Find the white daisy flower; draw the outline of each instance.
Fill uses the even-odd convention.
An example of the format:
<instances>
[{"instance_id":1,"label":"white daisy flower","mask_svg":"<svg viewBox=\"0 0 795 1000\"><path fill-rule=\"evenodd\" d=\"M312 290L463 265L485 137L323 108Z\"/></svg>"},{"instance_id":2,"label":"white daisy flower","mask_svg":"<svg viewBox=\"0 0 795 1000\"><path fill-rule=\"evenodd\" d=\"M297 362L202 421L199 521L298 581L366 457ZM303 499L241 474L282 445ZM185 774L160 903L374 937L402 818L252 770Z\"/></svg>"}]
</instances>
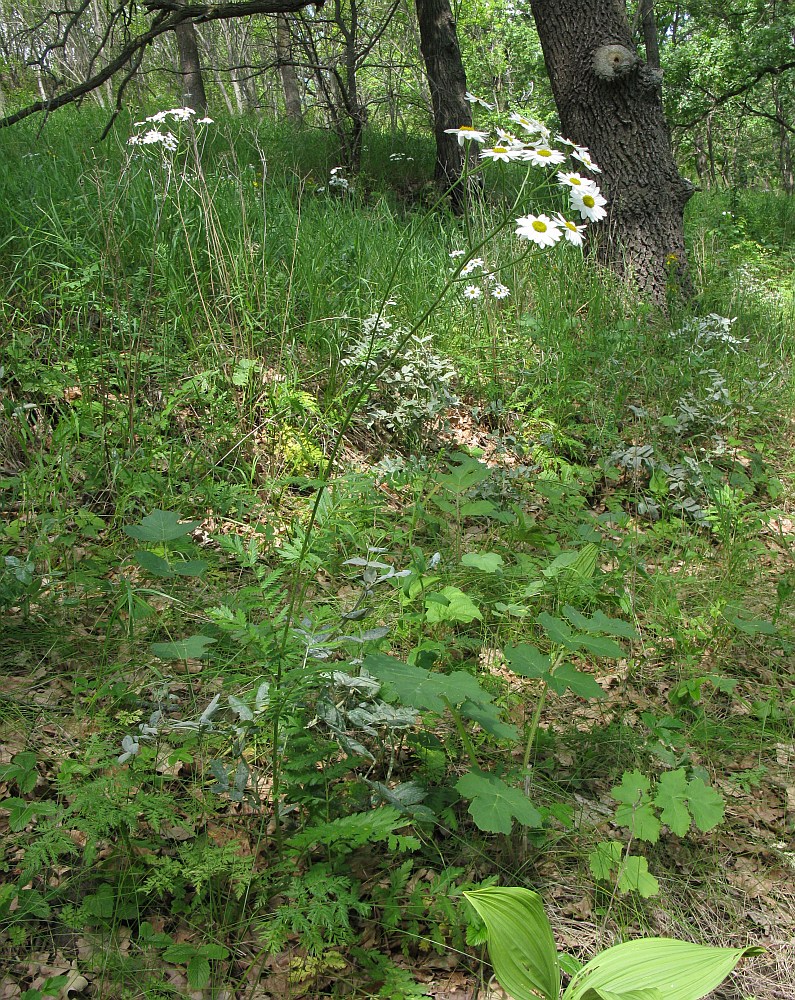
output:
<instances>
[{"instance_id":1,"label":"white daisy flower","mask_svg":"<svg viewBox=\"0 0 795 1000\"><path fill-rule=\"evenodd\" d=\"M564 162L565 156L562 152L543 145L538 145L526 149L523 155L523 159L537 166L544 166L557 165Z\"/></svg>"},{"instance_id":2,"label":"white daisy flower","mask_svg":"<svg viewBox=\"0 0 795 1000\"><path fill-rule=\"evenodd\" d=\"M457 249L452 251L448 255L450 259L455 259L465 255L466 251L462 249Z\"/></svg>"},{"instance_id":3,"label":"white daisy flower","mask_svg":"<svg viewBox=\"0 0 795 1000\"><path fill-rule=\"evenodd\" d=\"M583 235L586 229L585 225L577 225L576 223L566 219L562 214L556 213L554 220L556 224L560 226L564 237L571 244L577 246L582 246L584 238Z\"/></svg>"},{"instance_id":4,"label":"white daisy flower","mask_svg":"<svg viewBox=\"0 0 795 1000\"><path fill-rule=\"evenodd\" d=\"M214 120L208 116L206 116L200 119L197 119L197 124L213 124Z\"/></svg>"},{"instance_id":5,"label":"white daisy flower","mask_svg":"<svg viewBox=\"0 0 795 1000\"><path fill-rule=\"evenodd\" d=\"M484 260L481 258L473 258L464 265L460 272L460 276L467 276L477 270L484 266Z\"/></svg>"},{"instance_id":6,"label":"white daisy flower","mask_svg":"<svg viewBox=\"0 0 795 1000\"><path fill-rule=\"evenodd\" d=\"M467 91L465 94L465 98L471 105L478 105L490 111L494 110L495 106L476 96Z\"/></svg>"},{"instance_id":7,"label":"white daisy flower","mask_svg":"<svg viewBox=\"0 0 795 1000\"><path fill-rule=\"evenodd\" d=\"M534 119L529 118L516 112L510 114L510 119L527 131L531 133L541 135L545 140L550 136L550 130L544 124Z\"/></svg>"},{"instance_id":8,"label":"white daisy flower","mask_svg":"<svg viewBox=\"0 0 795 1000\"><path fill-rule=\"evenodd\" d=\"M454 135L458 138L459 145L463 145L467 142L485 143L488 133L476 129L472 126L465 125L458 128L446 129L444 133Z\"/></svg>"},{"instance_id":9,"label":"white daisy flower","mask_svg":"<svg viewBox=\"0 0 795 1000\"><path fill-rule=\"evenodd\" d=\"M591 159L589 151L585 147L579 146L575 146L570 155L584 164L589 169L594 172L601 173L600 169Z\"/></svg>"},{"instance_id":10,"label":"white daisy flower","mask_svg":"<svg viewBox=\"0 0 795 1000\"><path fill-rule=\"evenodd\" d=\"M499 300L505 299L510 295L510 291L508 287L501 283L497 282L491 290L491 296Z\"/></svg>"},{"instance_id":11,"label":"white daisy flower","mask_svg":"<svg viewBox=\"0 0 795 1000\"><path fill-rule=\"evenodd\" d=\"M479 299L482 295L482 289L476 285L467 285L462 293L467 300L472 301Z\"/></svg>"},{"instance_id":12,"label":"white daisy flower","mask_svg":"<svg viewBox=\"0 0 795 1000\"><path fill-rule=\"evenodd\" d=\"M496 161L510 162L519 158L522 154L520 150L506 146L496 146L492 148L483 150L480 155L480 159Z\"/></svg>"},{"instance_id":13,"label":"white daisy flower","mask_svg":"<svg viewBox=\"0 0 795 1000\"><path fill-rule=\"evenodd\" d=\"M572 188L570 194L571 208L579 213L581 218L596 222L606 217L607 212L604 206L608 203L596 187L585 190Z\"/></svg>"},{"instance_id":14,"label":"white daisy flower","mask_svg":"<svg viewBox=\"0 0 795 1000\"><path fill-rule=\"evenodd\" d=\"M561 185L584 190L598 190L597 185L591 180L575 172L560 171L557 175L558 180Z\"/></svg>"},{"instance_id":15,"label":"white daisy flower","mask_svg":"<svg viewBox=\"0 0 795 1000\"><path fill-rule=\"evenodd\" d=\"M545 214L537 216L530 215L517 219L516 235L521 238L535 243L542 248L554 245L561 239L562 233L557 224Z\"/></svg>"}]
</instances>

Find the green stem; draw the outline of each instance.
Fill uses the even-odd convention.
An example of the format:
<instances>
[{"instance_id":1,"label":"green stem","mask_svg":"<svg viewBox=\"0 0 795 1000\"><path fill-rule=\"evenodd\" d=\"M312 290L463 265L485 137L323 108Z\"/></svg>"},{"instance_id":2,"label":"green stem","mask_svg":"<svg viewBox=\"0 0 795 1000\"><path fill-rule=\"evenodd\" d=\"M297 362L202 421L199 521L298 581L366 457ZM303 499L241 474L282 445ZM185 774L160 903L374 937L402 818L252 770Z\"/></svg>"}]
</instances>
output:
<instances>
[{"instance_id":1,"label":"green stem","mask_svg":"<svg viewBox=\"0 0 795 1000\"><path fill-rule=\"evenodd\" d=\"M466 753L473 768L479 768L479 763L474 746L464 726L459 712L446 697L442 696L442 699L452 715L456 729L460 737Z\"/></svg>"}]
</instances>

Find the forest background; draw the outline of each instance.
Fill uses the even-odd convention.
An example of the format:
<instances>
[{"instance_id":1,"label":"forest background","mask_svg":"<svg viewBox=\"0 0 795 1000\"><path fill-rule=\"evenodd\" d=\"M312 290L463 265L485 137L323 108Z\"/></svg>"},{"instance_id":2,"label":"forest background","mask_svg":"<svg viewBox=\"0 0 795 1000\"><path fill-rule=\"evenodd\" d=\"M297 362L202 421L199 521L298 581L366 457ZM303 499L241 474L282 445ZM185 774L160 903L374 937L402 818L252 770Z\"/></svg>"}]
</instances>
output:
<instances>
[{"instance_id":1,"label":"forest background","mask_svg":"<svg viewBox=\"0 0 795 1000\"><path fill-rule=\"evenodd\" d=\"M795 13L792 3L524 3L335 0L324 5L64 2L0 4L0 490L0 997L357 997L456 1000L504 996L488 968L487 927L462 894L493 885L533 887L544 897L566 982L593 953L616 942L652 936L767 951L744 961L716 994L728 1000L790 997L793 957L793 436ZM649 280L629 234L622 137L638 79L659 109L673 172L642 184L632 223L645 236L660 203L685 222L681 248L654 253ZM597 61L555 60L550 24L620 60L609 87L628 95L626 121L595 115L594 136L559 134L572 109L561 98L566 73L590 96ZM659 201L668 180L683 197Z\"/></svg>"}]
</instances>

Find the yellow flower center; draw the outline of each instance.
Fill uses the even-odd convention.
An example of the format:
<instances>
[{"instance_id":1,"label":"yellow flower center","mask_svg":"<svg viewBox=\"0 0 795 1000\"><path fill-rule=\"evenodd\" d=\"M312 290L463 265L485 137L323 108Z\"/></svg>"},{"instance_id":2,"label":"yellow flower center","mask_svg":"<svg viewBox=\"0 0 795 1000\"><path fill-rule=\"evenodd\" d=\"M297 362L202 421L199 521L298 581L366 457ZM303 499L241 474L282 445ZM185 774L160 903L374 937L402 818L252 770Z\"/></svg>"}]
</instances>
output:
<instances>
[{"instance_id":1,"label":"yellow flower center","mask_svg":"<svg viewBox=\"0 0 795 1000\"><path fill-rule=\"evenodd\" d=\"M494 146L493 152L496 153L500 154L504 154L508 152L507 147L499 146L495 147Z\"/></svg>"},{"instance_id":2,"label":"yellow flower center","mask_svg":"<svg viewBox=\"0 0 795 1000\"><path fill-rule=\"evenodd\" d=\"M538 149L537 151L538 155L545 157L551 156L551 150L547 149Z\"/></svg>"},{"instance_id":3,"label":"yellow flower center","mask_svg":"<svg viewBox=\"0 0 795 1000\"><path fill-rule=\"evenodd\" d=\"M587 194L583 196L583 202L586 206L591 208L595 207L595 198L591 195Z\"/></svg>"},{"instance_id":4,"label":"yellow flower center","mask_svg":"<svg viewBox=\"0 0 795 1000\"><path fill-rule=\"evenodd\" d=\"M577 231L577 226L572 222L568 220L565 220L564 223L567 228L572 231L576 233Z\"/></svg>"},{"instance_id":5,"label":"yellow flower center","mask_svg":"<svg viewBox=\"0 0 795 1000\"><path fill-rule=\"evenodd\" d=\"M572 176L569 179L569 183L573 186L580 186L582 182L579 178Z\"/></svg>"},{"instance_id":6,"label":"yellow flower center","mask_svg":"<svg viewBox=\"0 0 795 1000\"><path fill-rule=\"evenodd\" d=\"M548 228L546 224L540 220L537 219L532 222L532 228L536 231L540 233L546 232Z\"/></svg>"}]
</instances>

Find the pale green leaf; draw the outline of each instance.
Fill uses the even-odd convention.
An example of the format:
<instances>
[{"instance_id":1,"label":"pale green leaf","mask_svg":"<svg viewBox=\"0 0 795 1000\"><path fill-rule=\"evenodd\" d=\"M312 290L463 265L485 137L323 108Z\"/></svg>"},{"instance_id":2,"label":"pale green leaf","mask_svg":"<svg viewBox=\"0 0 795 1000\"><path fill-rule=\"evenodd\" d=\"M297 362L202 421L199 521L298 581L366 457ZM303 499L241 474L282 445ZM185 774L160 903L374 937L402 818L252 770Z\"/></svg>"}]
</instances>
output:
<instances>
[{"instance_id":1,"label":"pale green leaf","mask_svg":"<svg viewBox=\"0 0 795 1000\"><path fill-rule=\"evenodd\" d=\"M465 891L464 896L479 914L487 928L489 956L496 977L501 987L516 1000L538 1000L539 993L547 1000L558 1000L560 989L560 974L554 937L539 896L530 890L517 887L490 887L485 889Z\"/></svg>"},{"instance_id":2,"label":"pale green leaf","mask_svg":"<svg viewBox=\"0 0 795 1000\"><path fill-rule=\"evenodd\" d=\"M433 624L447 621L469 623L476 619L481 620L482 616L479 610L472 600L461 590L453 586L448 586L442 589L440 595L427 595L426 600L426 618L428 622ZM440 596L446 599L446 604L439 603L434 598Z\"/></svg>"},{"instance_id":3,"label":"pale green leaf","mask_svg":"<svg viewBox=\"0 0 795 1000\"><path fill-rule=\"evenodd\" d=\"M584 649L597 656L608 658L620 658L624 653L622 647L613 639L609 637L578 633L574 638L579 648Z\"/></svg>"},{"instance_id":4,"label":"pale green leaf","mask_svg":"<svg viewBox=\"0 0 795 1000\"><path fill-rule=\"evenodd\" d=\"M696 827L703 832L708 832L720 824L724 818L724 801L719 792L703 782L702 778L694 778L688 783L687 800Z\"/></svg>"},{"instance_id":5,"label":"pale green leaf","mask_svg":"<svg viewBox=\"0 0 795 1000\"><path fill-rule=\"evenodd\" d=\"M516 741L518 737L518 732L515 726L505 722L501 719L499 710L496 706L488 704L478 704L466 700L460 707L461 715L478 724L486 732L496 739Z\"/></svg>"},{"instance_id":6,"label":"pale green leaf","mask_svg":"<svg viewBox=\"0 0 795 1000\"><path fill-rule=\"evenodd\" d=\"M439 685L436 676L421 668L409 665L383 653L372 653L365 656L364 665L367 671L383 683L388 684L402 704L420 710L430 710L442 714L445 708L445 704L440 695Z\"/></svg>"},{"instance_id":7,"label":"pale green leaf","mask_svg":"<svg viewBox=\"0 0 795 1000\"><path fill-rule=\"evenodd\" d=\"M685 769L679 768L675 770L663 773L659 779L658 786L654 799L655 804L661 809L660 818L663 823L667 825L674 834L680 837L684 836L690 827L691 817L686 804L688 786Z\"/></svg>"},{"instance_id":8,"label":"pale green leaf","mask_svg":"<svg viewBox=\"0 0 795 1000\"><path fill-rule=\"evenodd\" d=\"M659 894L659 882L648 870L648 863L645 858L634 855L624 857L619 873L617 885L620 891L624 893L636 892L645 899Z\"/></svg>"},{"instance_id":9,"label":"pale green leaf","mask_svg":"<svg viewBox=\"0 0 795 1000\"><path fill-rule=\"evenodd\" d=\"M583 996L582 1000L666 1000L664 994L658 989L654 988L617 992L610 990L589 988Z\"/></svg>"},{"instance_id":10,"label":"pale green leaf","mask_svg":"<svg viewBox=\"0 0 795 1000\"><path fill-rule=\"evenodd\" d=\"M618 994L641 990L658 990L666 1000L699 1000L717 987L731 972L743 956L758 953L755 948L715 948L669 939L652 938L622 943L606 950L587 963L571 982L562 1000L583 1000L603 989Z\"/></svg>"},{"instance_id":11,"label":"pale green leaf","mask_svg":"<svg viewBox=\"0 0 795 1000\"><path fill-rule=\"evenodd\" d=\"M485 573L492 574L496 573L501 570L504 564L504 560L498 553L492 552L470 552L463 555L461 561L462 565L475 568Z\"/></svg>"},{"instance_id":12,"label":"pale green leaf","mask_svg":"<svg viewBox=\"0 0 795 1000\"><path fill-rule=\"evenodd\" d=\"M589 866L593 875L596 880L607 881L611 879L613 873L619 866L624 852L623 845L617 841L599 842L589 856Z\"/></svg>"},{"instance_id":13,"label":"pale green leaf","mask_svg":"<svg viewBox=\"0 0 795 1000\"><path fill-rule=\"evenodd\" d=\"M195 634L185 639L177 641L153 643L150 647L151 652L160 659L172 660L202 659L209 655L208 647L216 642L215 639L199 634Z\"/></svg>"},{"instance_id":14,"label":"pale green leaf","mask_svg":"<svg viewBox=\"0 0 795 1000\"><path fill-rule=\"evenodd\" d=\"M615 821L620 825L628 827L633 835L639 839L653 843L659 839L660 823L650 799L650 779L638 772L624 772L621 784L613 788L610 793L619 803L615 815Z\"/></svg>"},{"instance_id":15,"label":"pale green leaf","mask_svg":"<svg viewBox=\"0 0 795 1000\"><path fill-rule=\"evenodd\" d=\"M169 563L163 558L152 552L147 550L140 550L134 553L134 559L140 567L150 574L162 578L171 578L175 575L173 570Z\"/></svg>"}]
</instances>

